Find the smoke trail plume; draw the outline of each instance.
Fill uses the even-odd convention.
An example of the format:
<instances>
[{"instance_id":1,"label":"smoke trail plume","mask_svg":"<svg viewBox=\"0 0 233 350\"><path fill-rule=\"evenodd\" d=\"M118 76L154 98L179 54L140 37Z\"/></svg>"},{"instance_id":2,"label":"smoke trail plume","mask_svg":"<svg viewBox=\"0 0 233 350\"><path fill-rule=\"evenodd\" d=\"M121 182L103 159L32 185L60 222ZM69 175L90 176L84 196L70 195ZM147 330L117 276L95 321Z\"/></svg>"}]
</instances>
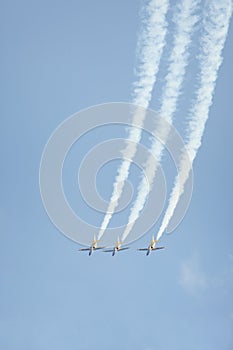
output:
<instances>
[{"instance_id":1,"label":"smoke trail plume","mask_svg":"<svg viewBox=\"0 0 233 350\"><path fill-rule=\"evenodd\" d=\"M231 0L221 1L217 0L209 1L205 12L203 24L204 26L204 32L201 41L201 52L199 57L200 71L200 77L199 86L196 95L195 101L190 114L191 118L188 127L188 139L186 147L187 151L188 151L191 163L193 162L200 146L206 122L208 118L209 110L212 103L217 76L218 71L223 59L222 52L227 35L229 25L232 12L232 4ZM167 227L172 217L180 197L183 193L185 184L189 177L190 167L185 166L184 159L181 159L178 173L169 201L168 207L156 238L159 239Z\"/></svg>"},{"instance_id":2,"label":"smoke trail plume","mask_svg":"<svg viewBox=\"0 0 233 350\"><path fill-rule=\"evenodd\" d=\"M174 19L176 27L175 30L174 43L169 62L168 72L165 78L165 86L163 92L161 104L160 114L168 123L172 123L173 116L176 110L178 98L181 92L182 85L189 56L188 52L194 27L200 17L195 14L200 0L182 0L180 4L177 7ZM122 236L122 241L124 241L132 229L144 206L148 195L148 183L150 189L153 184L153 181L157 170L158 164L162 158L163 146L155 140L153 140L150 150L152 155L148 157L145 167L147 178L144 176L139 184L137 197L131 210L128 223ZM167 139L169 130L165 131L160 130L164 133L163 139ZM157 161L156 165L154 161L154 157Z\"/></svg>"},{"instance_id":3,"label":"smoke trail plume","mask_svg":"<svg viewBox=\"0 0 233 350\"><path fill-rule=\"evenodd\" d=\"M137 81L134 85L133 98L133 103L140 106L147 108L150 101L153 88L156 81L156 76L158 72L160 61L165 43L165 39L167 28L166 15L168 8L168 0L151 0L146 3L143 13L142 24L143 28L139 38L137 51L138 61L139 61L137 71ZM128 143L123 151L123 160L121 164L113 186L113 190L109 205L98 235L98 240L102 237L115 210L129 174L130 163L136 152L137 147ZM141 129L135 128L131 128L129 132L129 140L139 144L141 137ZM136 112L133 117L132 124L136 123L142 127L145 115L141 112Z\"/></svg>"}]
</instances>

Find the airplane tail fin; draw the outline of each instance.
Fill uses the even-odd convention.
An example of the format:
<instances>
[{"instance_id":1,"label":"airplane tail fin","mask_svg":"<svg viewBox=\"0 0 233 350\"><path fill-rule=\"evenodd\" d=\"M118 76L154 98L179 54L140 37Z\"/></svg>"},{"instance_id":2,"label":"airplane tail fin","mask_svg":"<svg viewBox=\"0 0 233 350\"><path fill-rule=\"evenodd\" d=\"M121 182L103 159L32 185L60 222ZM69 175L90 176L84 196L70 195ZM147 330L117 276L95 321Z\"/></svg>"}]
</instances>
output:
<instances>
[{"instance_id":1,"label":"airplane tail fin","mask_svg":"<svg viewBox=\"0 0 233 350\"><path fill-rule=\"evenodd\" d=\"M118 235L117 241L117 245L122 245L122 241L121 241L119 236Z\"/></svg>"},{"instance_id":2,"label":"airplane tail fin","mask_svg":"<svg viewBox=\"0 0 233 350\"><path fill-rule=\"evenodd\" d=\"M97 239L95 234L94 233L93 242L94 243L96 243L100 241L100 240Z\"/></svg>"},{"instance_id":3,"label":"airplane tail fin","mask_svg":"<svg viewBox=\"0 0 233 350\"><path fill-rule=\"evenodd\" d=\"M151 240L153 244L154 243L157 243L161 240L156 240L154 237L154 235L153 235Z\"/></svg>"}]
</instances>

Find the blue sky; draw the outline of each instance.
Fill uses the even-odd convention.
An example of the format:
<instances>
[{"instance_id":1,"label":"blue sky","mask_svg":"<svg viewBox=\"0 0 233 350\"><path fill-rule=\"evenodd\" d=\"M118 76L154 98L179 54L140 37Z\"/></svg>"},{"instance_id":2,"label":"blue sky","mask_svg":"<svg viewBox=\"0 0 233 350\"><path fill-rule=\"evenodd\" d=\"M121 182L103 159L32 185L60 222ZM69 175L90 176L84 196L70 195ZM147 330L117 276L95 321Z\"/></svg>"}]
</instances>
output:
<instances>
[{"instance_id":1,"label":"blue sky","mask_svg":"<svg viewBox=\"0 0 233 350\"><path fill-rule=\"evenodd\" d=\"M97 104L115 101L131 101L132 84L134 80L135 50L140 24L139 13L141 1L114 1L53 1L37 2L23 1L2 2L1 21L1 94L2 98L1 111L2 119L1 138L2 180L0 266L0 344L2 349L85 349L117 349L154 350L186 349L229 350L233 347L233 304L232 300L233 282L232 193L232 109L232 55L233 28L231 24L224 52L224 60L219 73L214 99L201 148L194 165L195 180L192 201L186 217L173 234L162 236L166 249L147 258L134 250L138 247L146 245L153 231L134 243L131 250L113 259L106 254L95 254L90 258L78 252L79 246L59 233L49 220L41 201L38 180L40 159L44 146L54 129L70 115L84 108ZM104 179L110 192L115 166L106 171ZM182 102L175 123L182 128ZM193 71L191 67L184 86L189 90L192 85L190 75ZM165 66L161 66L158 87L162 84ZM150 107L156 107L156 90Z\"/></svg>"}]
</instances>

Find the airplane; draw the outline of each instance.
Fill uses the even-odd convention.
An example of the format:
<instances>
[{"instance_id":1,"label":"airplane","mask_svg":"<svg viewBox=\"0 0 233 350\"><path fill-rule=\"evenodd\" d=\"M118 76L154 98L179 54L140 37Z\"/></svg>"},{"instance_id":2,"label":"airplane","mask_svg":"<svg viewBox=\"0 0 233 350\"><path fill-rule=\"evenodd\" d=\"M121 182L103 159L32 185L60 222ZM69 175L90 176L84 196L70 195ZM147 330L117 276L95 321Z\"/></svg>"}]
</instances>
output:
<instances>
[{"instance_id":1,"label":"airplane","mask_svg":"<svg viewBox=\"0 0 233 350\"><path fill-rule=\"evenodd\" d=\"M93 252L93 251L98 250L105 248L106 247L98 247L97 244L99 240L96 239L95 234L94 236L93 241L90 246L91 247L85 248L80 248L79 251L89 251L89 256L91 256Z\"/></svg>"},{"instance_id":2,"label":"airplane","mask_svg":"<svg viewBox=\"0 0 233 350\"><path fill-rule=\"evenodd\" d=\"M148 256L149 255L151 251L162 249L166 248L164 247L156 247L156 243L160 241L159 240L155 240L154 237L153 235L150 243L148 247L146 248L140 248L136 250L142 251L146 251L146 256Z\"/></svg>"},{"instance_id":3,"label":"airplane","mask_svg":"<svg viewBox=\"0 0 233 350\"><path fill-rule=\"evenodd\" d=\"M119 240L119 236L118 239L118 240L116 244L113 248L104 250L104 252L110 252L112 253L112 257L113 256L118 252L120 251L129 249L131 247L120 247L122 246L122 242Z\"/></svg>"}]
</instances>

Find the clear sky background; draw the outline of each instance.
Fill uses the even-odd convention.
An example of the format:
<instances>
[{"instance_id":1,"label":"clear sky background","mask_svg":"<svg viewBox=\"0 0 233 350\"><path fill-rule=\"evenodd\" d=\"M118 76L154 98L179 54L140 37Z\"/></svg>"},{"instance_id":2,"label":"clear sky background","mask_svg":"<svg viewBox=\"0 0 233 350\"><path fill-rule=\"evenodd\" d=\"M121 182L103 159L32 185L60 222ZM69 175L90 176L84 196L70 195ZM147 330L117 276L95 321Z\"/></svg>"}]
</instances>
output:
<instances>
[{"instance_id":1,"label":"clear sky background","mask_svg":"<svg viewBox=\"0 0 233 350\"><path fill-rule=\"evenodd\" d=\"M1 1L1 98L1 156L2 162L1 179L2 189L0 213L1 221L0 268L0 348L6 350L88 349L183 350L190 349L229 350L233 348L233 233L232 215L233 199L232 134L233 28L231 24L224 52L224 60L219 73L214 99L201 148L194 165L195 182L192 201L185 219L173 234L163 236L164 250L146 257L134 249L148 244L153 230L133 245L132 249L112 258L108 254L96 253L90 258L85 254L78 252L79 246L59 233L49 220L41 202L38 180L40 158L45 144L53 130L70 115L84 108L97 104L115 101L130 102L135 63L135 50L140 24L139 13L141 1L52 1L14 1ZM115 167L101 181L107 184L110 196ZM177 113L176 125L184 125L182 108L183 98ZM191 67L184 83L189 89L192 84L190 79ZM162 65L158 85L162 82L164 69ZM156 90L150 107L156 107Z\"/></svg>"}]
</instances>

